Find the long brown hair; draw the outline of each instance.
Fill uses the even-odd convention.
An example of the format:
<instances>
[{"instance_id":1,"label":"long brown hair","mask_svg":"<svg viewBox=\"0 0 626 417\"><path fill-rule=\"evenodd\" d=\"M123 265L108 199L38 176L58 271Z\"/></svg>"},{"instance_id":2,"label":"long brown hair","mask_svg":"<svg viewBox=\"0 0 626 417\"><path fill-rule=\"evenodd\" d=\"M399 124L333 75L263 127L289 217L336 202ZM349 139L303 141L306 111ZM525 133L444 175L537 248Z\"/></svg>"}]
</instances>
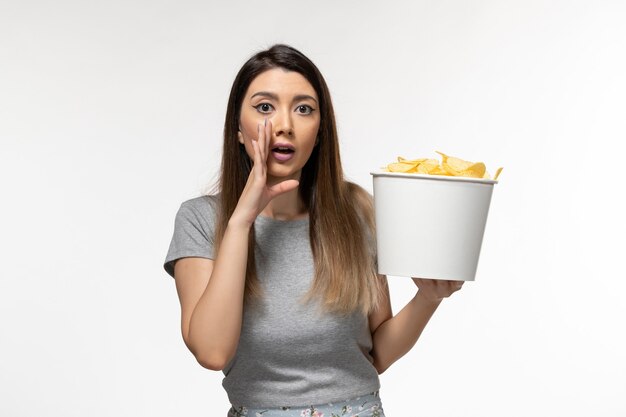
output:
<instances>
[{"instance_id":1,"label":"long brown hair","mask_svg":"<svg viewBox=\"0 0 626 417\"><path fill-rule=\"evenodd\" d=\"M266 50L256 53L242 67L236 76L231 89L225 118L223 151L220 176L217 185L220 196L215 241L218 248L224 235L228 221L235 209L252 168L252 162L244 148L238 141L239 118L243 99L250 84L259 74L270 69L279 68L297 72L304 76L314 88L319 98L320 122L318 133L318 143L302 170L298 193L309 213L309 233L315 268L315 276L310 289L301 301L308 301L315 297L321 297L320 307L326 311L347 314L359 308L363 314L370 314L379 304L382 284L376 273L375 256L371 248L375 234L372 197L361 187L344 179L340 157L335 118L329 90L323 77L318 69L307 57L292 47L282 44L277 44ZM256 275L254 250L255 244L255 232L253 226L250 232L244 298L246 303L255 301L262 296L262 290Z\"/></svg>"}]
</instances>

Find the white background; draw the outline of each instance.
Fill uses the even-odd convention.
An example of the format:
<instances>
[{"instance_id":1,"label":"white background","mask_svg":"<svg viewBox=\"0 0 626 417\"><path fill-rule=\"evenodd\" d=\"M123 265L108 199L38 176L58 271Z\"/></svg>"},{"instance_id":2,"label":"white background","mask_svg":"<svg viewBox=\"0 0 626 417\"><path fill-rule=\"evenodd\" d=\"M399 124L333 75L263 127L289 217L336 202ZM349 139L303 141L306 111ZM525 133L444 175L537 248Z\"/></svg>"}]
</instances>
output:
<instances>
[{"instance_id":1,"label":"white background","mask_svg":"<svg viewBox=\"0 0 626 417\"><path fill-rule=\"evenodd\" d=\"M415 347L381 376L381 396L387 416L625 416L626 375L624 326L625 308L623 175L626 163L621 142L626 138L626 4L621 1L343 1L287 2L133 1L0 1L0 178L2 193L0 236L2 267L0 285L0 416L223 416L229 406L220 373L203 369L183 345L179 325L180 311L174 283L162 267L180 202L201 194L217 173L226 103L234 75L250 55L277 42L289 43L310 57L325 75L334 100L346 177L372 190L369 172L398 157L437 157L436 150L504 169L493 195L476 281L443 302ZM390 277L394 314L413 296L416 288L408 278Z\"/></svg>"}]
</instances>

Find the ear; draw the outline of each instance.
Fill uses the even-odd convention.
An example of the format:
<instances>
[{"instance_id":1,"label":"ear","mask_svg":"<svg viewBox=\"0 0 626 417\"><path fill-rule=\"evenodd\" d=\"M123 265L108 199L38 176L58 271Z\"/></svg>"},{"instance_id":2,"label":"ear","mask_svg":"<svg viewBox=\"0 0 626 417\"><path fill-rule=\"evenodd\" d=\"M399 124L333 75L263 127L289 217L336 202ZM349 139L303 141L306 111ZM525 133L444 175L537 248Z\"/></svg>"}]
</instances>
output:
<instances>
[{"instance_id":1,"label":"ear","mask_svg":"<svg viewBox=\"0 0 626 417\"><path fill-rule=\"evenodd\" d=\"M244 144L244 139L242 134L240 130L238 130L237 136L238 134L238 139L239 143Z\"/></svg>"}]
</instances>

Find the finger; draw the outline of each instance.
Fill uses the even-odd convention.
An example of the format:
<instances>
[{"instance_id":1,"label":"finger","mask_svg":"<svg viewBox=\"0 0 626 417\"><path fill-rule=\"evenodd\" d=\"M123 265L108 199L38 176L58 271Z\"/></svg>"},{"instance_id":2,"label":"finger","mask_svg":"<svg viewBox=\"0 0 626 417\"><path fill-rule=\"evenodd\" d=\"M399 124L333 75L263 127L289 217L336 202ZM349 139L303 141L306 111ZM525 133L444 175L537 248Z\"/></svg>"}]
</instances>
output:
<instances>
[{"instance_id":1,"label":"finger","mask_svg":"<svg viewBox=\"0 0 626 417\"><path fill-rule=\"evenodd\" d=\"M254 171L256 175L261 175L263 172L263 163L261 159L261 154L258 141L253 139L251 141L253 147L254 155L254 160L253 171Z\"/></svg>"},{"instance_id":2,"label":"finger","mask_svg":"<svg viewBox=\"0 0 626 417\"><path fill-rule=\"evenodd\" d=\"M446 293L446 297L450 296L450 295L456 291L456 281L448 281L448 282L445 288Z\"/></svg>"},{"instance_id":3,"label":"finger","mask_svg":"<svg viewBox=\"0 0 626 417\"><path fill-rule=\"evenodd\" d=\"M253 164L253 170L257 167L258 153L258 141L254 139L252 139L250 140L253 150L253 158L252 156Z\"/></svg>"},{"instance_id":4,"label":"finger","mask_svg":"<svg viewBox=\"0 0 626 417\"><path fill-rule=\"evenodd\" d=\"M265 151L266 159L270 152L270 144L272 136L272 122L266 118L265 120L266 122L266 145Z\"/></svg>"},{"instance_id":5,"label":"finger","mask_svg":"<svg viewBox=\"0 0 626 417\"><path fill-rule=\"evenodd\" d=\"M266 147L265 144L266 139L265 134L265 128L264 124L259 124L259 130L258 141L259 149L262 161L266 159L265 151L264 153Z\"/></svg>"},{"instance_id":6,"label":"finger","mask_svg":"<svg viewBox=\"0 0 626 417\"><path fill-rule=\"evenodd\" d=\"M451 281L445 280L447 281L441 281L439 284L439 289L438 287L440 297L449 297L454 291L453 289L455 285L455 281Z\"/></svg>"},{"instance_id":7,"label":"finger","mask_svg":"<svg viewBox=\"0 0 626 417\"><path fill-rule=\"evenodd\" d=\"M437 293L439 297L446 297L450 295L451 281L447 280L438 280L437 285Z\"/></svg>"},{"instance_id":8,"label":"finger","mask_svg":"<svg viewBox=\"0 0 626 417\"><path fill-rule=\"evenodd\" d=\"M267 118L264 118L263 124L260 125L260 127L261 133L259 137L263 139L259 141L259 144L263 161L267 161L267 159L268 155L267 150L269 139L267 133Z\"/></svg>"},{"instance_id":9,"label":"finger","mask_svg":"<svg viewBox=\"0 0 626 417\"><path fill-rule=\"evenodd\" d=\"M460 289L462 285L462 281L449 281L448 290L448 296L452 294Z\"/></svg>"}]
</instances>

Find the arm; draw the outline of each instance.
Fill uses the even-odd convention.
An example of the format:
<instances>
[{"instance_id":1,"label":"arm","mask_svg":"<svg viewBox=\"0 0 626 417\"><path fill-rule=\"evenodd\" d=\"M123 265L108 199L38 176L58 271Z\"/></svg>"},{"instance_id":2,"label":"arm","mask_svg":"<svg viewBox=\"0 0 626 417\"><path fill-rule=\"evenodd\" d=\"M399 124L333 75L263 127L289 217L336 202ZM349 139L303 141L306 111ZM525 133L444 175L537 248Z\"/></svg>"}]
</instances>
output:
<instances>
[{"instance_id":1,"label":"arm","mask_svg":"<svg viewBox=\"0 0 626 417\"><path fill-rule=\"evenodd\" d=\"M229 223L215 261L202 258L182 258L175 263L175 281L181 304L182 315L182 334L186 345L203 367L214 370L221 370L235 354L239 339L243 310L243 303L248 245L249 227Z\"/></svg>"},{"instance_id":2,"label":"arm","mask_svg":"<svg viewBox=\"0 0 626 417\"><path fill-rule=\"evenodd\" d=\"M374 365L380 375L392 364L407 353L415 344L425 327L443 299L461 288L462 283L455 281L426 280L414 278L413 279L419 290L410 302L397 314L381 323L372 333Z\"/></svg>"},{"instance_id":3,"label":"arm","mask_svg":"<svg viewBox=\"0 0 626 417\"><path fill-rule=\"evenodd\" d=\"M236 207L230 218L216 256L215 262L202 258L183 258L175 263L174 273L182 310L182 330L185 343L201 365L211 370L222 370L235 355L240 336L243 312L243 306L248 250L249 232L256 218L272 199L281 194L297 189L299 181L290 179L271 186L267 186L267 168L266 163L272 131L272 125L270 121L264 127L259 126L259 139L240 137L253 155L254 164Z\"/></svg>"}]
</instances>

